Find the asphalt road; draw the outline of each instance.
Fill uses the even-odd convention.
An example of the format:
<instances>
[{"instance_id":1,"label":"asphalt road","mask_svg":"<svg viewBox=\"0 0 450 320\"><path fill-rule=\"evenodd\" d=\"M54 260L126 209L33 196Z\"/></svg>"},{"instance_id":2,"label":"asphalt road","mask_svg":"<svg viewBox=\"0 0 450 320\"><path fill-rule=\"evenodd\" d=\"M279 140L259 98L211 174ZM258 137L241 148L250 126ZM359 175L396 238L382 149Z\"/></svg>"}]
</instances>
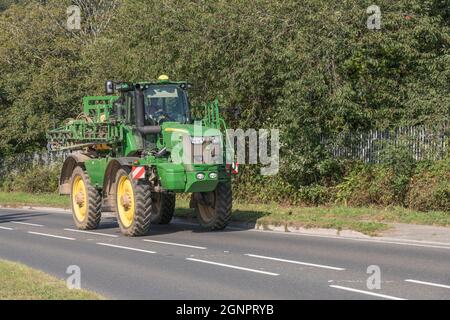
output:
<instances>
[{"instance_id":1,"label":"asphalt road","mask_svg":"<svg viewBox=\"0 0 450 320\"><path fill-rule=\"evenodd\" d=\"M137 238L128 238L121 235L113 217L103 217L100 228L93 233L79 232L73 229L72 216L67 212L45 211L14 209L0 209L0 258L21 262L63 279L69 276L66 271L69 266L76 265L81 268L81 285L113 299L450 299L450 245L431 243L370 240L234 229L230 228L221 232L204 232L194 224L177 221L167 226L153 226L148 236ZM372 275L367 273L368 267L374 265L380 269L380 289L369 289L367 282ZM371 278L368 283L376 285L376 281Z\"/></svg>"}]
</instances>

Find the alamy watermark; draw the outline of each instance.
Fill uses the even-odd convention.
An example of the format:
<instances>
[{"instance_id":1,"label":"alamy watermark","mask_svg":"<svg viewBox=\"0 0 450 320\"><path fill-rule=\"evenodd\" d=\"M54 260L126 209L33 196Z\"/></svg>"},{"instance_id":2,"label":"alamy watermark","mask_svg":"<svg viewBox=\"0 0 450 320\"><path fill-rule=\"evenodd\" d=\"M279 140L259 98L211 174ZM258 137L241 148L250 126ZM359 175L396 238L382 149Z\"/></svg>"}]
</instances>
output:
<instances>
[{"instance_id":1,"label":"alamy watermark","mask_svg":"<svg viewBox=\"0 0 450 320\"><path fill-rule=\"evenodd\" d=\"M379 266L375 265L371 265L367 267L366 273L371 275L367 278L366 285L369 290L380 290L381 288L381 270Z\"/></svg>"},{"instance_id":2,"label":"alamy watermark","mask_svg":"<svg viewBox=\"0 0 450 320\"><path fill-rule=\"evenodd\" d=\"M200 121L194 123L193 136L183 129L175 130L171 136L171 146L172 144L171 158L172 162L179 164L225 164L231 166L238 164L261 164L260 174L265 176L276 175L279 170L279 152L280 148L279 129L273 129L269 130L265 129L249 129L245 131L242 129L228 129L223 136L220 131L212 128L206 129Z\"/></svg>"},{"instance_id":3,"label":"alamy watermark","mask_svg":"<svg viewBox=\"0 0 450 320\"><path fill-rule=\"evenodd\" d=\"M381 28L381 10L379 6L375 5L372 5L367 8L366 13L370 15L367 19L366 25L369 30L380 30Z\"/></svg>"},{"instance_id":4,"label":"alamy watermark","mask_svg":"<svg viewBox=\"0 0 450 320\"><path fill-rule=\"evenodd\" d=\"M67 267L66 272L69 276L66 280L66 285L68 289L81 289L81 269L79 266L75 265L71 265Z\"/></svg>"},{"instance_id":5,"label":"alamy watermark","mask_svg":"<svg viewBox=\"0 0 450 320\"><path fill-rule=\"evenodd\" d=\"M81 10L79 6L75 5L72 5L67 8L66 12L67 16L66 25L67 30L72 31L81 29Z\"/></svg>"}]
</instances>

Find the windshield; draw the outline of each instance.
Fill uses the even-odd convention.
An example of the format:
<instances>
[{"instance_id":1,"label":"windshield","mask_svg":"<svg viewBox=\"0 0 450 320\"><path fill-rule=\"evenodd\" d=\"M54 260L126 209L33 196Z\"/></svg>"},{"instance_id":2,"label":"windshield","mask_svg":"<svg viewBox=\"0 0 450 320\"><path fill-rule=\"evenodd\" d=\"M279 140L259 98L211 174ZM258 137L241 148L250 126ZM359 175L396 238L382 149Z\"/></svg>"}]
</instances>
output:
<instances>
[{"instance_id":1,"label":"windshield","mask_svg":"<svg viewBox=\"0 0 450 320\"><path fill-rule=\"evenodd\" d=\"M188 102L186 92L177 85L150 85L144 91L145 119L145 125L149 125L158 124L165 121L173 121L181 123L186 123L189 121L188 116Z\"/></svg>"}]
</instances>

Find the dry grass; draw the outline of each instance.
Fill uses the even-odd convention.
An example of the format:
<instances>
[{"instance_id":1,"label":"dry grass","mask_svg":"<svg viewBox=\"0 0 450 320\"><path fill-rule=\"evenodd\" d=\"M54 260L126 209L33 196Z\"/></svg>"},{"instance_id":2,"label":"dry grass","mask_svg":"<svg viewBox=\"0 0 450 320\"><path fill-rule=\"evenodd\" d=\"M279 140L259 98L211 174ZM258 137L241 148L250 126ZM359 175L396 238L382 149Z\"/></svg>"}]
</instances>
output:
<instances>
[{"instance_id":1,"label":"dry grass","mask_svg":"<svg viewBox=\"0 0 450 320\"><path fill-rule=\"evenodd\" d=\"M99 294L84 290L68 289L64 281L58 279L39 271L18 263L0 260L0 299L3 300L97 300L102 298Z\"/></svg>"}]
</instances>

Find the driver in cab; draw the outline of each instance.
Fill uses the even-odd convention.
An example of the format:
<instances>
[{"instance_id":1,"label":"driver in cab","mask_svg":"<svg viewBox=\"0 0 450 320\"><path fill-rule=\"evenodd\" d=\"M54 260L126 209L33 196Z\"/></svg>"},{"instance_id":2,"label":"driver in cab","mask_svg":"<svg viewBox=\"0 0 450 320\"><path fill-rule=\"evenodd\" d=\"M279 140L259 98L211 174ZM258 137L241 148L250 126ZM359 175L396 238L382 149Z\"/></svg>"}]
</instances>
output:
<instances>
[{"instance_id":1,"label":"driver in cab","mask_svg":"<svg viewBox=\"0 0 450 320\"><path fill-rule=\"evenodd\" d=\"M157 112L162 110L158 105L158 98L150 98L150 103L151 104L147 105L146 112L146 114L153 118L155 118L151 116L154 116Z\"/></svg>"},{"instance_id":2,"label":"driver in cab","mask_svg":"<svg viewBox=\"0 0 450 320\"><path fill-rule=\"evenodd\" d=\"M151 86L145 90L144 95L146 125L151 125L160 124L165 121L173 121L182 122L186 121L186 116L184 104L185 104L185 97L179 94L185 94L177 85L154 85L156 86Z\"/></svg>"}]
</instances>

